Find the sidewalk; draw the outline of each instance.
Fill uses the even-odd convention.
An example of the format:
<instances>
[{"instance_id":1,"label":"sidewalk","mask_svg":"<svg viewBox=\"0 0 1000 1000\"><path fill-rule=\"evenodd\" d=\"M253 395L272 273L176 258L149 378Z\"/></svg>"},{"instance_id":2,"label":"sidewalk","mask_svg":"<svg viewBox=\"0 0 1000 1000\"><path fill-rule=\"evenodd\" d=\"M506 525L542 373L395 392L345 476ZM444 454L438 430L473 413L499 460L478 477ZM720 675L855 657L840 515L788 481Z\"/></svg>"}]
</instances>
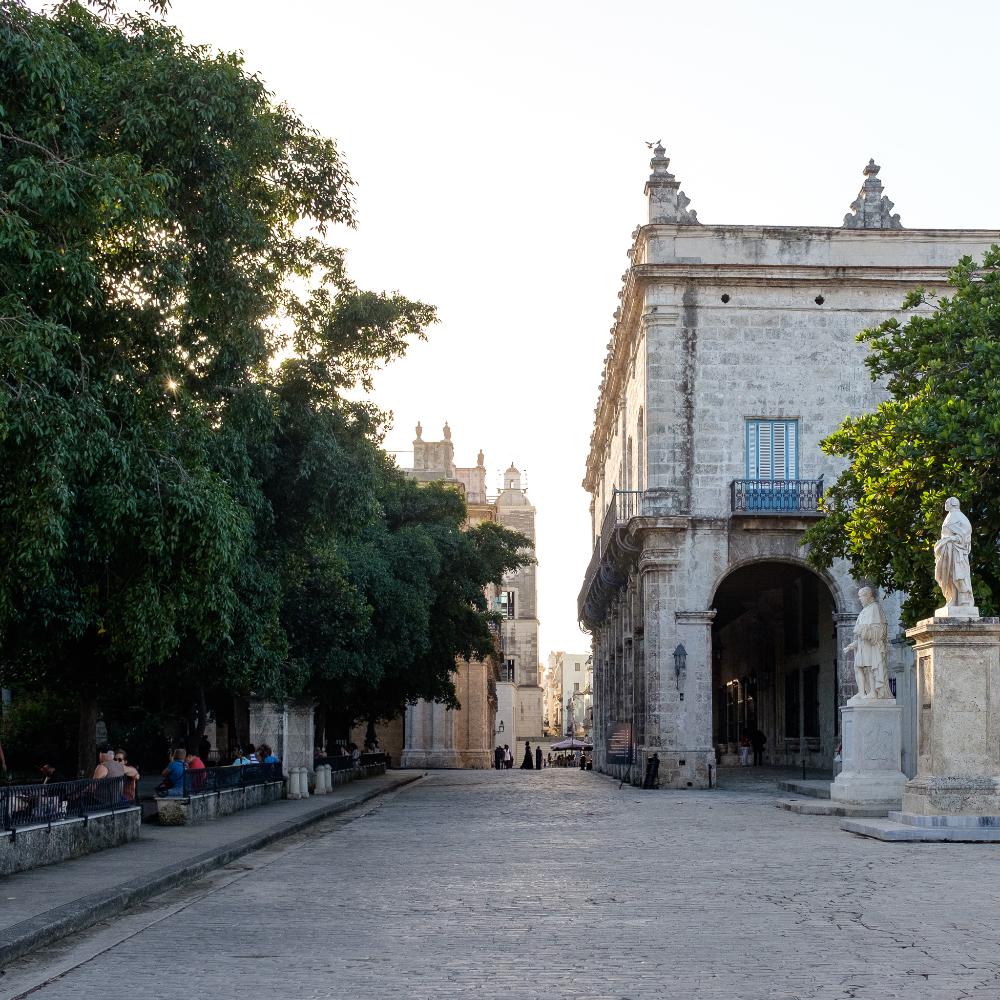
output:
<instances>
[{"instance_id":1,"label":"sidewalk","mask_svg":"<svg viewBox=\"0 0 1000 1000\"><path fill-rule=\"evenodd\" d=\"M327 817L348 810L378 796L407 785L421 777L422 771L395 772L335 787L331 793L306 800L282 800L198 826L164 827L144 822L139 840L72 860L0 878L0 968L40 946L83 929L163 890L230 863L235 859Z\"/></svg>"}]
</instances>

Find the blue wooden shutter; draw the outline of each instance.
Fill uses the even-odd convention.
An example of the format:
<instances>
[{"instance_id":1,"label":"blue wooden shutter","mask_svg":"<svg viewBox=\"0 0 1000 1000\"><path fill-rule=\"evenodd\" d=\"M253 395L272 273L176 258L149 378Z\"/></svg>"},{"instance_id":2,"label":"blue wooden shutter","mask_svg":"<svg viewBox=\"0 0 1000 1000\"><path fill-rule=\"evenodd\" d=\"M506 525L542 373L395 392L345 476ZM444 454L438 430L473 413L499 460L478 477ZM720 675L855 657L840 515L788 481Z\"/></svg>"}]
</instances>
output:
<instances>
[{"instance_id":1,"label":"blue wooden shutter","mask_svg":"<svg viewBox=\"0 0 1000 1000\"><path fill-rule=\"evenodd\" d=\"M761 480L793 480L798 478L797 449L797 421L761 420L746 420L746 478Z\"/></svg>"}]
</instances>

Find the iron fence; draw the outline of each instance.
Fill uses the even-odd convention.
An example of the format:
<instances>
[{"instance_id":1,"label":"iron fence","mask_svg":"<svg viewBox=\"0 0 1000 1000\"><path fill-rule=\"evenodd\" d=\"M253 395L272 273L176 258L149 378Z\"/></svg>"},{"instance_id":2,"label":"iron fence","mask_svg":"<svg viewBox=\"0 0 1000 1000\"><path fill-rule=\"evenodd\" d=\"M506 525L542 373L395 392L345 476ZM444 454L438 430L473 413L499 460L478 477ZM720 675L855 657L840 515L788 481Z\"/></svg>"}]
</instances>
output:
<instances>
[{"instance_id":1,"label":"iron fence","mask_svg":"<svg viewBox=\"0 0 1000 1000\"><path fill-rule=\"evenodd\" d=\"M333 756L317 758L314 765L329 765L333 771L350 770L353 763L350 754L342 755L338 754ZM388 754L379 752L371 753L361 753L359 763L361 767L384 765L388 768L389 762Z\"/></svg>"},{"instance_id":2,"label":"iron fence","mask_svg":"<svg viewBox=\"0 0 1000 1000\"><path fill-rule=\"evenodd\" d=\"M22 785L0 786L0 830L5 831L129 808L136 806L134 781L125 777L89 779Z\"/></svg>"},{"instance_id":3,"label":"iron fence","mask_svg":"<svg viewBox=\"0 0 1000 1000\"><path fill-rule=\"evenodd\" d=\"M284 780L281 762L272 764L256 763L241 765L232 765L193 770L189 769L184 772L183 795L188 796L193 794L212 793L265 783Z\"/></svg>"},{"instance_id":4,"label":"iron fence","mask_svg":"<svg viewBox=\"0 0 1000 1000\"><path fill-rule=\"evenodd\" d=\"M786 512L819 513L819 502L823 492L823 477L816 480L774 480L752 479L733 480L731 484L731 511L741 513L781 513Z\"/></svg>"}]
</instances>

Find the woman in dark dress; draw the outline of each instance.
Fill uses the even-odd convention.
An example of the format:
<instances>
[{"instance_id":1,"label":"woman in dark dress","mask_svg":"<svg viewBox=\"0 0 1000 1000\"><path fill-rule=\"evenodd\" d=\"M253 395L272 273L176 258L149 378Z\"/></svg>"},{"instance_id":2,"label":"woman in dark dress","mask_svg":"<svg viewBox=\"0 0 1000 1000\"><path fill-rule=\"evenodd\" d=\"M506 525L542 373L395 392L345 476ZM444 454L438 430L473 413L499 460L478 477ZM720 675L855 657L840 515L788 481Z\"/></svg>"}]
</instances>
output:
<instances>
[{"instance_id":1,"label":"woman in dark dress","mask_svg":"<svg viewBox=\"0 0 1000 1000\"><path fill-rule=\"evenodd\" d=\"M521 768L522 769L534 769L532 758L532 752L530 746L530 742L526 740L525 743L525 753Z\"/></svg>"}]
</instances>

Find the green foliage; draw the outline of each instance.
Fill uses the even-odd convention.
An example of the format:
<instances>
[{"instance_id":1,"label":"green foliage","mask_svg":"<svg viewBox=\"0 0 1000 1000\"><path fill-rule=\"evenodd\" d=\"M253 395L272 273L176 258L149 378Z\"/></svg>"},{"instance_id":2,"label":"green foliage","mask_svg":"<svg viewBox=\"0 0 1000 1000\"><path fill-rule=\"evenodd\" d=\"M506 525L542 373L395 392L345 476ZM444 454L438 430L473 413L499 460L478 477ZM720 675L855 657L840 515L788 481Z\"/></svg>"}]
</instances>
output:
<instances>
[{"instance_id":1,"label":"green foliage","mask_svg":"<svg viewBox=\"0 0 1000 1000\"><path fill-rule=\"evenodd\" d=\"M53 687L91 699L112 687L138 693L165 676L172 690L294 696L310 690L338 703L345 714L388 713L414 697L454 698L450 677L456 655L482 654L490 644L482 586L516 564L523 539L492 527L463 532L464 502L448 488L407 483L378 446L384 415L343 399L435 321L434 309L401 296L359 290L346 275L343 253L325 239L331 226L353 223L352 182L334 142L316 134L244 69L240 57L186 44L176 29L147 16L117 14L113 2L97 3L101 18L71 1L42 16L11 0L0 0L0 640L5 678L27 688Z\"/></svg>"},{"instance_id":2,"label":"green foliage","mask_svg":"<svg viewBox=\"0 0 1000 1000\"><path fill-rule=\"evenodd\" d=\"M980 265L964 257L949 275L954 294L931 304L923 292L908 296L903 309L916 311L902 324L895 317L858 336L871 347L867 363L873 379L883 379L890 396L875 412L847 420L822 444L825 452L851 462L825 496L826 517L806 534L812 562L824 568L839 556L850 560L855 577L907 593L903 617L908 624L929 615L942 599L933 580L933 544L939 536L946 497L957 496L974 527L972 574L977 604L989 615L1000 610L1000 408L1000 250L994 246Z\"/></svg>"}]
</instances>

